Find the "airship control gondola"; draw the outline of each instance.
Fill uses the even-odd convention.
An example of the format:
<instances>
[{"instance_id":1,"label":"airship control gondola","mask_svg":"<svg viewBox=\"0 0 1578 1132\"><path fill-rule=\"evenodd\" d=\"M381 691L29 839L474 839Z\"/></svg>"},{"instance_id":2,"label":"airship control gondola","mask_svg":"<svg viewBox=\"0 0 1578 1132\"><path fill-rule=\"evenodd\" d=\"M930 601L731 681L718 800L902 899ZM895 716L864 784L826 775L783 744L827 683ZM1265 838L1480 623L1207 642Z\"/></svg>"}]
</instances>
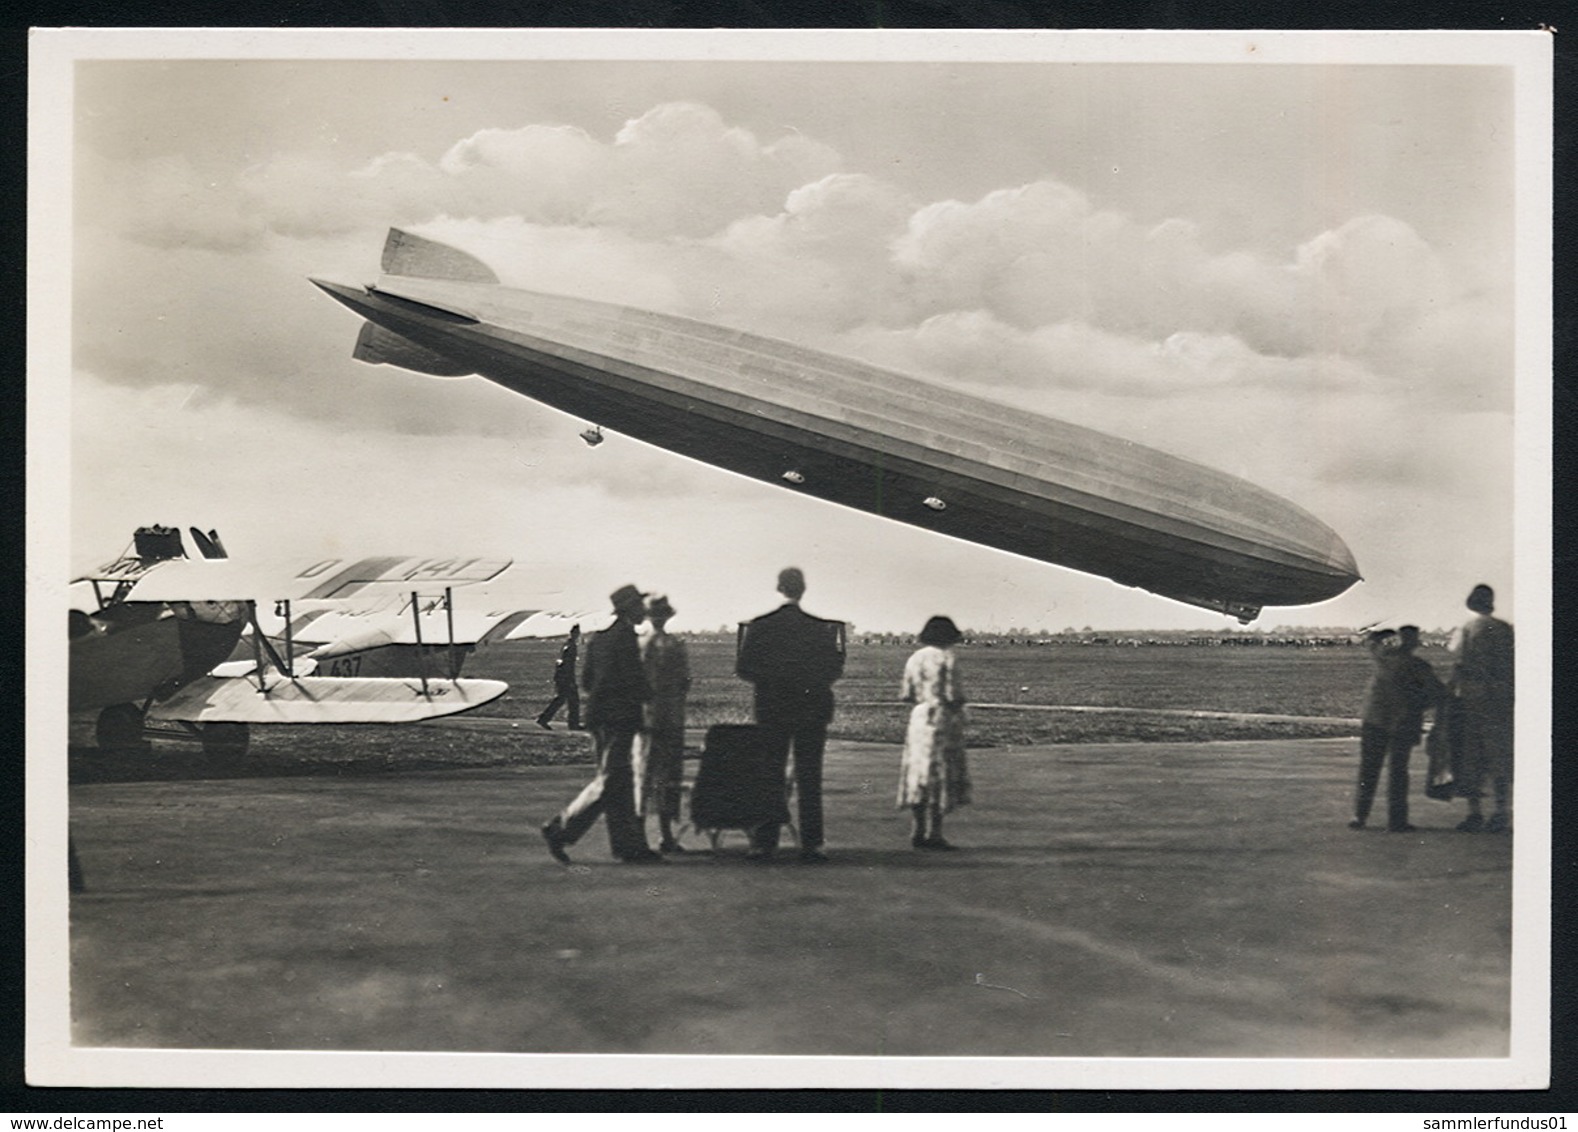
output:
<instances>
[{"instance_id":1,"label":"airship control gondola","mask_svg":"<svg viewBox=\"0 0 1578 1132\"><path fill-rule=\"evenodd\" d=\"M446 245L391 229L384 249L380 281L365 288L315 280L316 285L366 319L353 356L443 377L474 373L582 419L689 457L793 491L1251 620L1263 606L1301 606L1335 597L1360 578L1353 558L1338 534L1309 512L1243 479L1132 442L853 360L704 322L617 305L503 287L485 263Z\"/></svg>"}]
</instances>

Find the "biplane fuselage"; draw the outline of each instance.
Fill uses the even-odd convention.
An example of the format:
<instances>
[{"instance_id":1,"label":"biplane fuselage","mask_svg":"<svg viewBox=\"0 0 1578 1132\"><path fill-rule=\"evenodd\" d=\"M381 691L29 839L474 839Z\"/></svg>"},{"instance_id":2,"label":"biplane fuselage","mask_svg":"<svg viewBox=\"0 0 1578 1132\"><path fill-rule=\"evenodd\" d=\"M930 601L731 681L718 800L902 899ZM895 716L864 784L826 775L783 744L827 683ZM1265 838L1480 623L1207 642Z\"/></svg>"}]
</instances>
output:
<instances>
[{"instance_id":1,"label":"biplane fuselage","mask_svg":"<svg viewBox=\"0 0 1578 1132\"><path fill-rule=\"evenodd\" d=\"M152 602L124 602L108 606L95 615L73 610L68 685L68 709L72 711L101 709L116 704L140 702L166 688L171 690L207 672L232 656L246 623L240 610L227 620L204 620L194 616L190 607Z\"/></svg>"}]
</instances>

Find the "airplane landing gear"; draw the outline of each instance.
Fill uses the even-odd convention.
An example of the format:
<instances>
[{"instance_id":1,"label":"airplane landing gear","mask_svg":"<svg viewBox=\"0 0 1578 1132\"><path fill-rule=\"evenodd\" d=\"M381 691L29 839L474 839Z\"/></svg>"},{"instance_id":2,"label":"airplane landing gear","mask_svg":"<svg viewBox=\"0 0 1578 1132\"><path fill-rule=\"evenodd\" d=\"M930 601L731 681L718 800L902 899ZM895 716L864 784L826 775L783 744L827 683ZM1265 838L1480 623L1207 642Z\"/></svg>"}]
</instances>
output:
<instances>
[{"instance_id":1,"label":"airplane landing gear","mask_svg":"<svg viewBox=\"0 0 1578 1132\"><path fill-rule=\"evenodd\" d=\"M95 735L98 748L103 751L145 751L148 746L143 736L144 714L135 704L124 703L109 706L101 711L96 722Z\"/></svg>"}]
</instances>

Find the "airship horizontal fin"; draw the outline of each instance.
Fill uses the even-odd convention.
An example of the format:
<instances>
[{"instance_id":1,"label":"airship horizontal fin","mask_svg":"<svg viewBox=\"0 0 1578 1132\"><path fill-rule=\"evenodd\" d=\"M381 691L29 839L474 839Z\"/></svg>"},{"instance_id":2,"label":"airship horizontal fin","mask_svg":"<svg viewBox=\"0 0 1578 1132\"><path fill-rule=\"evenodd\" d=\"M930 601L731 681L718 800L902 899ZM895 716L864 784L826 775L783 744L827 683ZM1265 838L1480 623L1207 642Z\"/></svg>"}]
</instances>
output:
<instances>
[{"instance_id":1,"label":"airship horizontal fin","mask_svg":"<svg viewBox=\"0 0 1578 1132\"><path fill-rule=\"evenodd\" d=\"M417 344L401 335L370 322L364 322L353 351L353 358L371 364L388 364L416 372L441 377L454 377L467 375L473 371L453 360Z\"/></svg>"},{"instance_id":2,"label":"airship horizontal fin","mask_svg":"<svg viewBox=\"0 0 1578 1132\"><path fill-rule=\"evenodd\" d=\"M384 274L474 283L495 284L500 281L492 270L480 260L456 248L391 228L388 233L382 255L381 268Z\"/></svg>"}]
</instances>

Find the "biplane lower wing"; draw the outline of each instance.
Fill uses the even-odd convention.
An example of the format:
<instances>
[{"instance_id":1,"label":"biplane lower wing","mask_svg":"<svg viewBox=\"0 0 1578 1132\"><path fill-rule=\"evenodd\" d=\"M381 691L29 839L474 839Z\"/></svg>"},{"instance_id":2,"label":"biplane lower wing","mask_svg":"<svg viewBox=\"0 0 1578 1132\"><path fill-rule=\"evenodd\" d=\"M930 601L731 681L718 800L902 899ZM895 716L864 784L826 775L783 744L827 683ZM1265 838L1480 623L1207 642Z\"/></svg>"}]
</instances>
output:
<instances>
[{"instance_id":1,"label":"biplane lower wing","mask_svg":"<svg viewBox=\"0 0 1578 1132\"><path fill-rule=\"evenodd\" d=\"M508 684L497 680L315 677L277 678L264 692L250 679L205 676L189 683L164 700L150 706L146 714L148 721L207 723L331 724L336 723L406 723L452 715L481 706L504 695Z\"/></svg>"}]
</instances>

